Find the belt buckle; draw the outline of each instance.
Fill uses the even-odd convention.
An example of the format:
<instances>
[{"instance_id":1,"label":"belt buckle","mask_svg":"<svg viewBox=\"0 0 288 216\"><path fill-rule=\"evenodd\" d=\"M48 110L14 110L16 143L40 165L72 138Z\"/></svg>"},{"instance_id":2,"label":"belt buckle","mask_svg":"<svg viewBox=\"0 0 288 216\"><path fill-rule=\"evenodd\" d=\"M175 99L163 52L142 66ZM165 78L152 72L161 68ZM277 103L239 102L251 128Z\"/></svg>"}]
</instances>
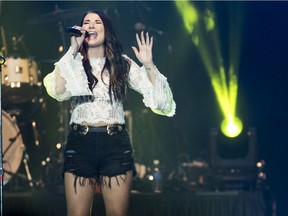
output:
<instances>
[{"instance_id":1,"label":"belt buckle","mask_svg":"<svg viewBox=\"0 0 288 216\"><path fill-rule=\"evenodd\" d=\"M86 135L88 133L89 129L90 128L86 125L82 125L83 130L84 128L83 132L82 129L79 133L82 135Z\"/></svg>"},{"instance_id":2,"label":"belt buckle","mask_svg":"<svg viewBox=\"0 0 288 216\"><path fill-rule=\"evenodd\" d=\"M74 126L73 124L73 129L78 132L78 133L82 135L86 135L88 133L89 129L90 128L86 125L79 125L75 124Z\"/></svg>"},{"instance_id":3,"label":"belt buckle","mask_svg":"<svg viewBox=\"0 0 288 216\"><path fill-rule=\"evenodd\" d=\"M121 129L123 129L121 125L108 125L107 128L107 133L111 136L118 133L119 132L123 130Z\"/></svg>"}]
</instances>

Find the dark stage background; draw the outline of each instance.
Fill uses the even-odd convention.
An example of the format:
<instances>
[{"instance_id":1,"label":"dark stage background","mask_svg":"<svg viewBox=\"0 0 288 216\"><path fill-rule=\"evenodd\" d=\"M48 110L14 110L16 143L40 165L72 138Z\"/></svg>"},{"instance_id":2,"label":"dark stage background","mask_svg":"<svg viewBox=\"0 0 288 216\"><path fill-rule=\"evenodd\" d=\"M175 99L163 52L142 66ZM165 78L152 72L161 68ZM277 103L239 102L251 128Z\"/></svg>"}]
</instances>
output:
<instances>
[{"instance_id":1,"label":"dark stage background","mask_svg":"<svg viewBox=\"0 0 288 216\"><path fill-rule=\"evenodd\" d=\"M133 119L133 143L137 162L150 167L153 159L159 159L162 165L163 171L167 175L177 167L180 159L183 155L192 161L198 159L209 161L209 130L220 125L222 115L210 82L197 49L191 41L190 35L186 33L181 19L172 1L114 1L110 2L98 1L1 1L1 13L0 23L5 32L8 50L13 50L12 38L16 37L19 46L22 51L35 59L41 72L40 80L53 69L53 64L59 57L58 47L64 43L59 28L59 21L64 26L70 26L79 23L83 12L90 9L98 9L105 10L113 18L116 29L124 48L124 53L136 60L130 46L135 44L135 33L139 32L136 24L142 23L154 37L154 45L153 49L154 61L161 72L167 77L173 92L177 106L176 115L171 118L154 115L151 111L145 108L142 102L141 96L134 92L130 92L125 106L126 110L131 111ZM287 73L288 63L287 57L288 43L288 2L272 2L266 1L220 2L216 1L212 4L219 20L224 23L219 31L225 31L225 22L228 18L227 11L243 6L243 30L240 37L241 41L239 65L239 90L237 108L237 112L246 127L250 126L257 129L259 158L266 161L267 181L277 201L277 215L285 216L287 211L288 190L287 181L288 173L287 105L288 97ZM60 105L48 96L43 88L39 98L43 98L43 102L30 102L16 103L16 101L8 102L3 98L3 109L8 112L20 110L18 122L30 159L29 164L32 176L36 180L46 178L46 168L41 167L41 162L49 156L58 158L58 151L55 146L58 142L62 142L63 138L59 132L61 113ZM37 122L37 130L39 137L39 146L35 146L35 134L30 124L33 119ZM62 19L51 16L56 6L63 10L66 17ZM205 9L207 3L200 1L194 4L201 9ZM69 47L69 37L65 33L64 45Z\"/></svg>"}]
</instances>

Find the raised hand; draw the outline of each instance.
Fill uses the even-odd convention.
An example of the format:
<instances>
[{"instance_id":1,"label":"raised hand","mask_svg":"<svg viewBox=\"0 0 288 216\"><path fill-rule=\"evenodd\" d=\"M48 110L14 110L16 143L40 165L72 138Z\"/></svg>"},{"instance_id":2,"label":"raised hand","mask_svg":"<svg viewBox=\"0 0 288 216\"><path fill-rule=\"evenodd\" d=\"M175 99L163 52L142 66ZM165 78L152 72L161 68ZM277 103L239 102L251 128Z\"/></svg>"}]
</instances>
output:
<instances>
[{"instance_id":1,"label":"raised hand","mask_svg":"<svg viewBox=\"0 0 288 216\"><path fill-rule=\"evenodd\" d=\"M136 34L137 45L138 43L138 49L134 46L132 46L133 52L134 50L135 55L140 62L146 67L146 66L148 67L153 65L152 49L153 43L153 37L149 37L149 33L147 31L146 36L146 38L145 39L144 32L142 30L140 38L138 34Z\"/></svg>"}]
</instances>

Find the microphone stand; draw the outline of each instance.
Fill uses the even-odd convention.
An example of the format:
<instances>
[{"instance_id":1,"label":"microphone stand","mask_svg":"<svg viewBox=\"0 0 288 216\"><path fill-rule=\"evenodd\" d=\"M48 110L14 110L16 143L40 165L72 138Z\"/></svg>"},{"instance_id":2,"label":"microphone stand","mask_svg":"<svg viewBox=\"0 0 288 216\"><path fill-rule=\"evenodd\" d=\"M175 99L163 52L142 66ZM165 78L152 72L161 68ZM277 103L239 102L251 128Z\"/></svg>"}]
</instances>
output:
<instances>
[{"instance_id":1,"label":"microphone stand","mask_svg":"<svg viewBox=\"0 0 288 216\"><path fill-rule=\"evenodd\" d=\"M0 97L1 95L0 102L0 108L1 112L0 119L0 151L1 149L0 158L0 203L0 215L3 215L3 182L4 174L3 165L2 148L2 88L2 66L5 62L6 60L4 56L0 55Z\"/></svg>"}]
</instances>

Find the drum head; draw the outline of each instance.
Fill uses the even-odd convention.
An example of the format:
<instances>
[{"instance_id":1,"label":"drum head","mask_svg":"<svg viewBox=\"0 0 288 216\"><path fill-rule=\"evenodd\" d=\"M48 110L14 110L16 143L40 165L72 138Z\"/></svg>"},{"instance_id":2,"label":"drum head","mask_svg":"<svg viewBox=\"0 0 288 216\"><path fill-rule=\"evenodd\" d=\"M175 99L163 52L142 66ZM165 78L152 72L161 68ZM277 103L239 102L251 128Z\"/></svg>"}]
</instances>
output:
<instances>
[{"instance_id":1,"label":"drum head","mask_svg":"<svg viewBox=\"0 0 288 216\"><path fill-rule=\"evenodd\" d=\"M24 147L22 137L19 129L17 125L16 119L12 118L8 113L2 110L2 132L3 138L2 136L3 150L3 158L4 178L4 182L3 180L4 185L8 183L8 182L17 171L20 165L23 155L23 149Z\"/></svg>"}]
</instances>

